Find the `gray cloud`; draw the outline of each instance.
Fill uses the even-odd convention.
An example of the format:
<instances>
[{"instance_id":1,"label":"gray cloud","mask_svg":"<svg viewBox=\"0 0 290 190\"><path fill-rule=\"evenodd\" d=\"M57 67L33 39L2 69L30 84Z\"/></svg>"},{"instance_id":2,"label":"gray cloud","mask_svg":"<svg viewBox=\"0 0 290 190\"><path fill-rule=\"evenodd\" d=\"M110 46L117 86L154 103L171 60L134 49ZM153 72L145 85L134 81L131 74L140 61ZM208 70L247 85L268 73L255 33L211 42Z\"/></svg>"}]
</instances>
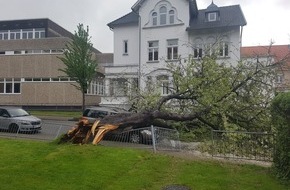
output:
<instances>
[{"instance_id":1,"label":"gray cloud","mask_svg":"<svg viewBox=\"0 0 290 190\"><path fill-rule=\"evenodd\" d=\"M79 23L83 23L85 25L89 25L93 43L96 48L103 52L113 52L113 33L107 26L108 23L130 12L132 7L137 0L8 0L0 0L0 20L26 19L35 18L49 18L63 27L73 33ZM248 23L244 30L244 37L243 35L244 44L261 43L267 44L269 40L274 36L276 41L288 43L289 41L290 26L278 24L280 23L272 20L282 20L280 19L290 18L290 13L289 9L290 5L290 0L214 0L213 2L219 6L225 6L235 4L240 4ZM202 10L211 4L212 0L197 0L198 7ZM273 25L271 35L266 32L269 26L269 21L271 21L271 25ZM279 16L283 14L283 18Z\"/></svg>"}]
</instances>

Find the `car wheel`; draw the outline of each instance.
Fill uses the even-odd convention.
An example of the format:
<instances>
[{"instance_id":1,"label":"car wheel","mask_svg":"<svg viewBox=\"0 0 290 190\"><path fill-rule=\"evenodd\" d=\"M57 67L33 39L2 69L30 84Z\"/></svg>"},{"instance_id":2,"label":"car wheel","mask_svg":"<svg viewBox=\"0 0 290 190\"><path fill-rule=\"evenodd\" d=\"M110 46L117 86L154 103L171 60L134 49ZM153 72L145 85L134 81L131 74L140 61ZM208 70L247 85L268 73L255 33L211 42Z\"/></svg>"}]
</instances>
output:
<instances>
[{"instance_id":1,"label":"car wheel","mask_svg":"<svg viewBox=\"0 0 290 190\"><path fill-rule=\"evenodd\" d=\"M17 133L19 129L19 126L17 124L13 123L14 124L10 124L9 128L9 132L13 133Z\"/></svg>"},{"instance_id":2,"label":"car wheel","mask_svg":"<svg viewBox=\"0 0 290 190\"><path fill-rule=\"evenodd\" d=\"M132 143L136 143L137 144L141 143L142 139L141 140L141 136L139 132L133 132L131 133L130 134L129 141Z\"/></svg>"}]
</instances>

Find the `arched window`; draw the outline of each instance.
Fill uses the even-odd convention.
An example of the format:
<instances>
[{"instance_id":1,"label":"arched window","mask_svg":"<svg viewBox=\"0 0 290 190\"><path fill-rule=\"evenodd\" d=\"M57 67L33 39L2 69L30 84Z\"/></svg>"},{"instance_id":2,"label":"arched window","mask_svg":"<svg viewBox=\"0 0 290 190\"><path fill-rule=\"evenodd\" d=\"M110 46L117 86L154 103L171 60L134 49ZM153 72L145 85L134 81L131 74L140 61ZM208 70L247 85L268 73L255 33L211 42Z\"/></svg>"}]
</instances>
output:
<instances>
[{"instance_id":1,"label":"arched window","mask_svg":"<svg viewBox=\"0 0 290 190\"><path fill-rule=\"evenodd\" d=\"M164 6L162 6L159 11L160 15L160 25L166 25L167 23L166 24L167 16L167 8Z\"/></svg>"},{"instance_id":2,"label":"arched window","mask_svg":"<svg viewBox=\"0 0 290 190\"><path fill-rule=\"evenodd\" d=\"M175 15L175 11L174 10L170 10L169 13L169 22L170 24L174 24Z\"/></svg>"},{"instance_id":3,"label":"arched window","mask_svg":"<svg viewBox=\"0 0 290 190\"><path fill-rule=\"evenodd\" d=\"M154 12L152 14L152 25L155 26L157 25L157 14L158 13Z\"/></svg>"}]
</instances>

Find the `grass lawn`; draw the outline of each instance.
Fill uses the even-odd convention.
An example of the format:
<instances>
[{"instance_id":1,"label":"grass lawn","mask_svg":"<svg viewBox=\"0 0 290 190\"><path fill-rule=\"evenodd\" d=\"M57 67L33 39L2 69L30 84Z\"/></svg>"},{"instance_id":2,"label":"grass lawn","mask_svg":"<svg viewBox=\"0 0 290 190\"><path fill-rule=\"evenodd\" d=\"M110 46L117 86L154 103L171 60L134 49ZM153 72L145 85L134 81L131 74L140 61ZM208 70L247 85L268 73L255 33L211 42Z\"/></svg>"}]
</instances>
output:
<instances>
[{"instance_id":1,"label":"grass lawn","mask_svg":"<svg viewBox=\"0 0 290 190\"><path fill-rule=\"evenodd\" d=\"M281 185L270 173L268 168L251 165L240 165L221 162L183 159L166 155L154 154L148 151L125 148L110 147L87 145L59 145L52 143L23 140L7 139L0 139L0 178L1 182L0 189L7 190L15 189L28 190L85 190L89 189L96 190L160 190L165 186L172 184L181 184L199 190L209 190L213 189L224 190L228 189L231 190L255 190L259 189L268 190L279 190L287 189L286 185Z\"/></svg>"},{"instance_id":2,"label":"grass lawn","mask_svg":"<svg viewBox=\"0 0 290 190\"><path fill-rule=\"evenodd\" d=\"M65 117L78 118L82 116L82 112L80 111L56 111L50 110L52 111L48 110L32 110L28 112L33 115L40 117L38 116L56 116Z\"/></svg>"}]
</instances>

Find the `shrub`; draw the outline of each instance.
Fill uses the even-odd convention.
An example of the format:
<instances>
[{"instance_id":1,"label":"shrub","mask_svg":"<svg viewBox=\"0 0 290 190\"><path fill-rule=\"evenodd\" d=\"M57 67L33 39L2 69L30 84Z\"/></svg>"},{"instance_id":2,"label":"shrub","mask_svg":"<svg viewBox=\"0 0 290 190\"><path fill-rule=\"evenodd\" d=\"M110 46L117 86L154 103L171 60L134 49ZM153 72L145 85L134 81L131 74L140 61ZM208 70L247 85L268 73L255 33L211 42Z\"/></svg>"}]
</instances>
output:
<instances>
[{"instance_id":1,"label":"shrub","mask_svg":"<svg viewBox=\"0 0 290 190\"><path fill-rule=\"evenodd\" d=\"M274 152L273 163L274 161L273 167L276 174L280 179L290 180L290 93L282 93L277 96L274 99L271 106L272 120L277 133L276 140L275 150Z\"/></svg>"}]
</instances>

